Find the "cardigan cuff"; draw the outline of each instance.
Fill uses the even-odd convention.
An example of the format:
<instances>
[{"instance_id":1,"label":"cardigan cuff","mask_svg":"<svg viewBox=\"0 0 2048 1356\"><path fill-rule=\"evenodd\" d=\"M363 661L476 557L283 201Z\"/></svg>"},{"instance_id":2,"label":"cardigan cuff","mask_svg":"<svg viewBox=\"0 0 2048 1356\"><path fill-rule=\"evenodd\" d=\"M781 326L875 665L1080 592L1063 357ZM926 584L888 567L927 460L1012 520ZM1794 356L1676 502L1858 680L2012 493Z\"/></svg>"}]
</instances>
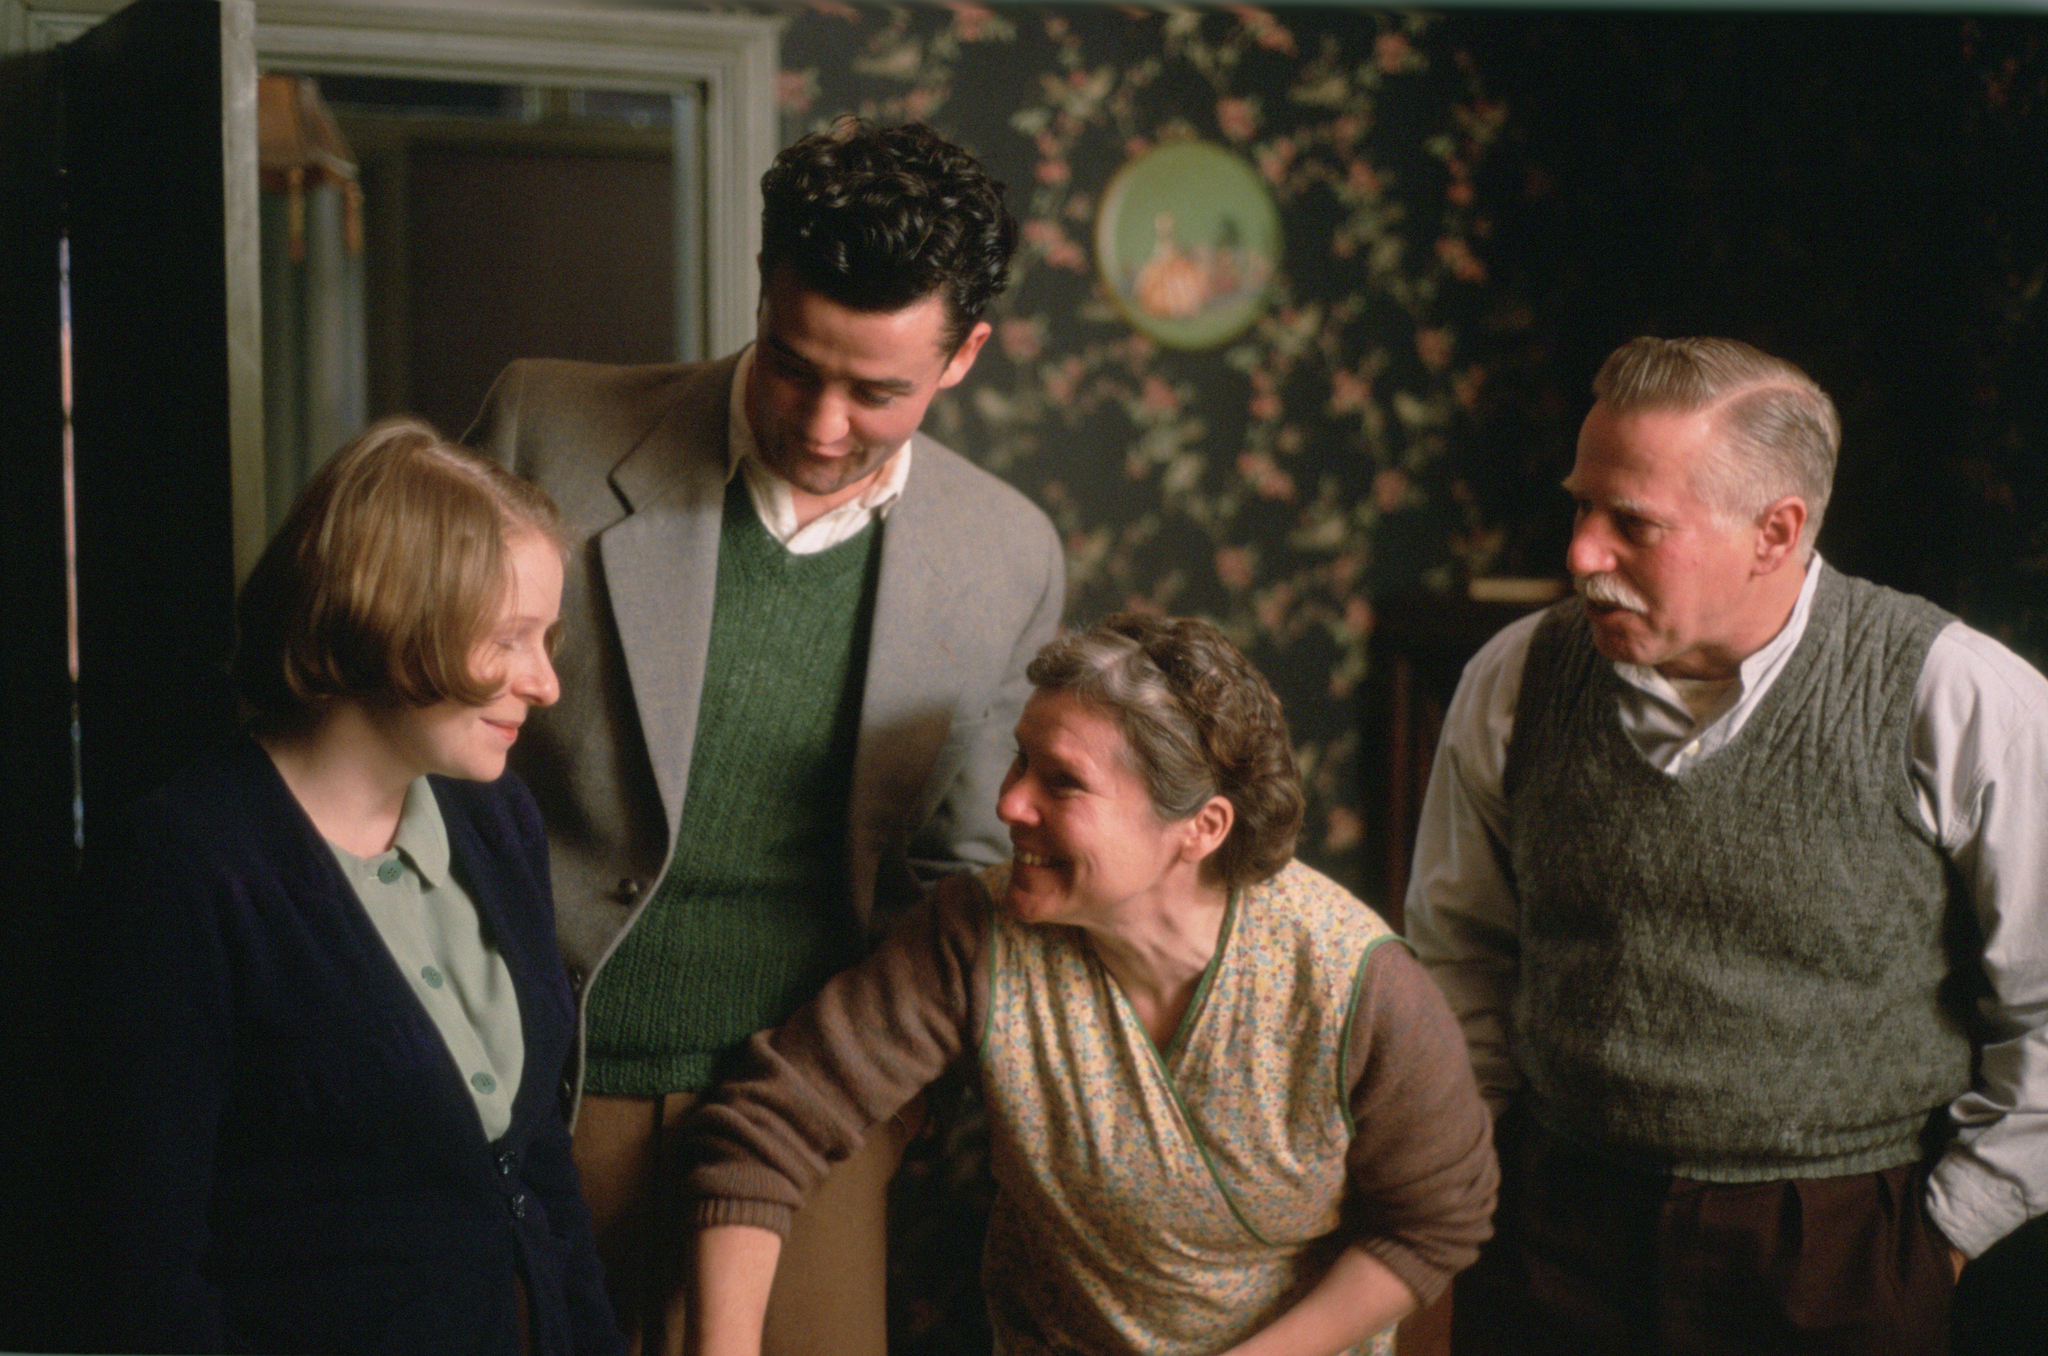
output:
<instances>
[{"instance_id":1,"label":"cardigan cuff","mask_svg":"<svg viewBox=\"0 0 2048 1356\"><path fill-rule=\"evenodd\" d=\"M691 1221L696 1230L725 1225L741 1225L766 1229L786 1239L789 1234L795 1212L791 1207L767 1201L725 1198L697 1199L692 1208Z\"/></svg>"}]
</instances>

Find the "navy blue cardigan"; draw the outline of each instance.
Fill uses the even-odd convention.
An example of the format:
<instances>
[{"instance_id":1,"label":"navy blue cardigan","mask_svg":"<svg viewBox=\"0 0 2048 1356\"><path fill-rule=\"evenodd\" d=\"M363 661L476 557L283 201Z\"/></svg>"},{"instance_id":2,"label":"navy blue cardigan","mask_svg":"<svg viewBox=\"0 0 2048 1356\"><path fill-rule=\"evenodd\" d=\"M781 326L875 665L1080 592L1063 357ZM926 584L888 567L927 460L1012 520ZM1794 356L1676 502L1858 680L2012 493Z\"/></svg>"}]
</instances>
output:
<instances>
[{"instance_id":1,"label":"navy blue cardigan","mask_svg":"<svg viewBox=\"0 0 2048 1356\"><path fill-rule=\"evenodd\" d=\"M134 809L116 847L91 864L77 913L78 1045L73 1195L87 1248L72 1317L80 1350L492 1354L518 1351L518 1277L525 1280L531 1350L541 1356L583 1356L620 1351L570 1156L559 1085L573 1031L572 1001L555 945L545 839L532 798L513 775L491 784L431 779L450 840L453 873L471 897L516 983L526 1056L510 1130L488 1142L462 1076L327 848L260 747L245 739L185 771Z\"/></svg>"}]
</instances>

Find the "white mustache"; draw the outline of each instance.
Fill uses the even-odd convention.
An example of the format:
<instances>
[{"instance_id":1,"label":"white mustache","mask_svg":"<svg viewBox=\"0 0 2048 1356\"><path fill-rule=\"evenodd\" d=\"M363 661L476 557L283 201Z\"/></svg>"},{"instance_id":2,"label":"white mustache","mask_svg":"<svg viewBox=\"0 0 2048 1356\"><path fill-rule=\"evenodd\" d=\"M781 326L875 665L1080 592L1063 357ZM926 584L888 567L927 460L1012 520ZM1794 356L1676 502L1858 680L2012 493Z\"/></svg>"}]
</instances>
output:
<instances>
[{"instance_id":1,"label":"white mustache","mask_svg":"<svg viewBox=\"0 0 2048 1356\"><path fill-rule=\"evenodd\" d=\"M1649 607L1647 600L1611 573L1574 576L1574 586L1580 597L1595 604L1620 608L1637 613L1646 613Z\"/></svg>"}]
</instances>

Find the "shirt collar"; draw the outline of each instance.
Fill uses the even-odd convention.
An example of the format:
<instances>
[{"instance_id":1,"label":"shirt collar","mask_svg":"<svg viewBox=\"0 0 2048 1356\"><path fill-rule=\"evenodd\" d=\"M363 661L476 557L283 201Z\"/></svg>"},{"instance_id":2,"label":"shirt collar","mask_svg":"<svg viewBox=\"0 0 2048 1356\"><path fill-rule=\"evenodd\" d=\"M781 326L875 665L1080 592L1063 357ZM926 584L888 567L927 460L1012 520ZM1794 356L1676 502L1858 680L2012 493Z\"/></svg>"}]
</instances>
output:
<instances>
[{"instance_id":1,"label":"shirt collar","mask_svg":"<svg viewBox=\"0 0 2048 1356\"><path fill-rule=\"evenodd\" d=\"M420 776L409 785L392 846L408 861L427 887L435 887L448 878L451 852L445 824L436 799L425 776Z\"/></svg>"}]
</instances>

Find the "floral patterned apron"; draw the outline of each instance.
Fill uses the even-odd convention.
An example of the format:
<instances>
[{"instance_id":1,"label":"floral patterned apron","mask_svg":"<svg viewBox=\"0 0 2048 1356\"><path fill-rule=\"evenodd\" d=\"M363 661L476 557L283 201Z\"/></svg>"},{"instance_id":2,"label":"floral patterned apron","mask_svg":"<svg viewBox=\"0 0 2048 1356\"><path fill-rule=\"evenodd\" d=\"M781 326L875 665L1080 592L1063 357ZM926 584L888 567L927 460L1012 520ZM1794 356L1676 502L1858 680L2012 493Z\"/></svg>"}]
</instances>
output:
<instances>
[{"instance_id":1,"label":"floral patterned apron","mask_svg":"<svg viewBox=\"0 0 2048 1356\"><path fill-rule=\"evenodd\" d=\"M1078 929L1019 925L997 908L990 930L990 1009L982 1043L982 1084L991 1122L992 1166L998 1187L983 1272L998 1349L1004 1356L1210 1356L1269 1324L1311 1288L1350 1239L1338 1230L1352 1127L1343 1080L1345 1043L1365 957L1393 935L1369 909L1313 869L1295 864L1232 901L1216 954L1179 1029L1161 1051ZM1006 868L983 874L992 900L1004 897ZM1358 1350L1391 1353L1390 1331Z\"/></svg>"}]
</instances>

